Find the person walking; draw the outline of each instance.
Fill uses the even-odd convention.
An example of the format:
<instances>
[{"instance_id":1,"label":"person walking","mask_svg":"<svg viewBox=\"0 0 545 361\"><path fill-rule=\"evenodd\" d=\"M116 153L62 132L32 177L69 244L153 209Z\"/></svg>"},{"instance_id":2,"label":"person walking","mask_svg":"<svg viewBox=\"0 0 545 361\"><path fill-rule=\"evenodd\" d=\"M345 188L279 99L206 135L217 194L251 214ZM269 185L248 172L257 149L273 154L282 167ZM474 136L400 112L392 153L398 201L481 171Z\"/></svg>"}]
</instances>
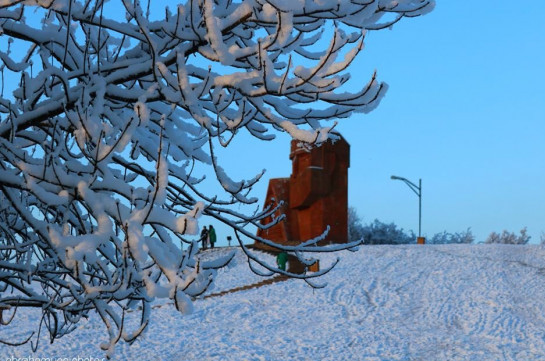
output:
<instances>
[{"instance_id":1,"label":"person walking","mask_svg":"<svg viewBox=\"0 0 545 361\"><path fill-rule=\"evenodd\" d=\"M206 227L204 225L200 235L200 239L202 243L202 249L205 250L206 250L208 246L208 242L209 232Z\"/></svg>"},{"instance_id":2,"label":"person walking","mask_svg":"<svg viewBox=\"0 0 545 361\"><path fill-rule=\"evenodd\" d=\"M208 231L209 238L210 242L211 249L213 249L216 241L217 239L216 233L214 227L211 225L210 224Z\"/></svg>"}]
</instances>

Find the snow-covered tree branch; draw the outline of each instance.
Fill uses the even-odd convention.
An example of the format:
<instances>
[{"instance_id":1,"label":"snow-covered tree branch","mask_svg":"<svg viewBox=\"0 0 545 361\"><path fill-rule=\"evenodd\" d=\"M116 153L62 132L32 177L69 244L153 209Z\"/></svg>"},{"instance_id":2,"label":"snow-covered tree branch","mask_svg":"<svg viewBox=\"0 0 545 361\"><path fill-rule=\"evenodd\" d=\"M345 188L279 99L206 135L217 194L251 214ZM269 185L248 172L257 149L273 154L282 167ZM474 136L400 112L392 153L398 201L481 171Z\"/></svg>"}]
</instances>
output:
<instances>
[{"instance_id":1,"label":"snow-covered tree branch","mask_svg":"<svg viewBox=\"0 0 545 361\"><path fill-rule=\"evenodd\" d=\"M151 1L53 0L0 0L0 308L35 307L43 309L42 325L54 339L72 331L79 319L96 309L107 327L111 341L103 347L111 351L118 340L133 341L148 324L151 300L156 297L172 298L180 311L190 311L192 298L202 294L212 281L216 269L228 263L230 257L206 263L195 262L197 246L190 236L198 234L198 218L204 214L223 222L244 236L255 237L243 227L249 224L262 228L260 221L276 211L270 208L250 215L239 213L233 205L257 202L248 193L263 173L250 180L234 181L226 174L213 148L226 145L242 130L261 140L273 140L275 131L288 132L293 138L318 145L332 136L333 120L376 108L387 87L373 75L361 88L351 92L342 87L350 78L345 71L363 48L366 31L388 28L401 19L425 14L435 6L433 0L366 1L254 0L189 0L171 7L158 8ZM202 189L202 167L210 167L226 193L222 195L208 194ZM124 329L125 311L140 305L142 311L140 327L131 331ZM292 251L298 254L330 250L306 242Z\"/></svg>"}]
</instances>

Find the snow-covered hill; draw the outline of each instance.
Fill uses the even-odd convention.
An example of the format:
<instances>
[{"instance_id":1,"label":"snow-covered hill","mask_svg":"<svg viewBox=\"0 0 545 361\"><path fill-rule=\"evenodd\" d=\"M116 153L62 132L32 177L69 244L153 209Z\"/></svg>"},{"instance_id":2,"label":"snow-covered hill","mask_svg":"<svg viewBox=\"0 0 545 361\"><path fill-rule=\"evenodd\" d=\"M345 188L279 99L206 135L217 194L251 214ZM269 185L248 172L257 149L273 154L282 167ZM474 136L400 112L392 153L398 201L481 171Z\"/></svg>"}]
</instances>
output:
<instances>
[{"instance_id":1,"label":"snow-covered hill","mask_svg":"<svg viewBox=\"0 0 545 361\"><path fill-rule=\"evenodd\" d=\"M290 280L254 289L196 301L194 314L186 316L179 315L172 305L166 304L156 310L146 336L131 346L119 344L113 360L167 360L172 361L191 360L279 360L545 360L545 248L537 246L473 245L413 246L374 246L362 247L357 253L342 252L340 264L321 280L328 282L327 288L315 291L302 281ZM61 357L65 358L104 357L97 344L105 338L103 326L95 317L79 326L75 332L51 345L44 337L35 354L28 345L15 348L0 345L0 353L6 360L10 357ZM256 282L262 279L249 271L242 255L238 255L236 266L221 272L218 276L218 286L212 293ZM25 311L18 314L15 322L8 327L0 327L0 338L17 340L29 335L30 322L38 322L38 313ZM332 261L335 256L327 255L322 261L322 265Z\"/></svg>"}]
</instances>

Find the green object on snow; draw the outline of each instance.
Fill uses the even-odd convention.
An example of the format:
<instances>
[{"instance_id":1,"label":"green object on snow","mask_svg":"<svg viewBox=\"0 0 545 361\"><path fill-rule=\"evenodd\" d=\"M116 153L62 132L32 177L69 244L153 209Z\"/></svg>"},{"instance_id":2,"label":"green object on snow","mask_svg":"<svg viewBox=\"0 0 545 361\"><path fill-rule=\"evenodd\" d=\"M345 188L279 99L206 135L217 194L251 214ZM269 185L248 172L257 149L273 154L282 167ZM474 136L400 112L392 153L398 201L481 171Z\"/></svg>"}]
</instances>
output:
<instances>
[{"instance_id":1,"label":"green object on snow","mask_svg":"<svg viewBox=\"0 0 545 361\"><path fill-rule=\"evenodd\" d=\"M277 255L277 264L279 269L285 271L286 269L286 265L288 258L288 256L286 252L282 252Z\"/></svg>"}]
</instances>

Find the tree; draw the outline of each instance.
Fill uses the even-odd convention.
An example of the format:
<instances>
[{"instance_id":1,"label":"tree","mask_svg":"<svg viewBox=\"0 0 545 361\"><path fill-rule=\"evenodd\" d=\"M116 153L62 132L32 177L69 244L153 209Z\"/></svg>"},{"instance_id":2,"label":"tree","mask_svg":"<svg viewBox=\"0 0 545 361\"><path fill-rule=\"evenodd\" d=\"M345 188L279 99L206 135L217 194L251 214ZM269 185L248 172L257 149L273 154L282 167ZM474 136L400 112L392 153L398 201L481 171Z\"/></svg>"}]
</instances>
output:
<instances>
[{"instance_id":1,"label":"tree","mask_svg":"<svg viewBox=\"0 0 545 361\"><path fill-rule=\"evenodd\" d=\"M520 230L520 234L518 237L515 233L504 230L501 234L493 232L489 235L485 241L486 244L519 244L519 245L528 243L531 237L527 233L527 228L525 227Z\"/></svg>"},{"instance_id":2,"label":"tree","mask_svg":"<svg viewBox=\"0 0 545 361\"><path fill-rule=\"evenodd\" d=\"M349 206L348 211L348 235L349 241L355 241L362 240L364 235L364 227L362 223L361 219L355 207Z\"/></svg>"},{"instance_id":3,"label":"tree","mask_svg":"<svg viewBox=\"0 0 545 361\"><path fill-rule=\"evenodd\" d=\"M384 244L404 244L415 243L416 237L412 231L407 235L403 230L398 228L394 223L387 224L376 219L372 222L364 225L355 207L348 207L348 233L350 241L355 241L362 240L363 244L373 245Z\"/></svg>"},{"instance_id":4,"label":"tree","mask_svg":"<svg viewBox=\"0 0 545 361\"><path fill-rule=\"evenodd\" d=\"M364 244L375 245L387 244L394 245L416 243L416 235L411 230L408 235L402 228L398 228L394 223L387 224L375 219L372 223L368 224L363 227L363 236Z\"/></svg>"},{"instance_id":5,"label":"tree","mask_svg":"<svg viewBox=\"0 0 545 361\"><path fill-rule=\"evenodd\" d=\"M237 205L257 202L248 193L263 173L250 180L233 181L221 166L215 151L244 131L261 140L273 140L275 131L282 131L313 147L333 137L334 124L322 123L375 109L388 87L373 75L367 84L353 93L345 90L349 75L345 71L362 49L366 31L388 28L403 18L419 16L433 9L434 0L365 1L195 0L156 10L149 1L57 0L29 1L7 0L0 4L1 59L0 122L0 289L0 307L36 307L42 309L42 319L53 340L71 331L79 320L94 309L102 318L109 334L108 354L120 339L133 342L149 322L150 301L157 296L173 299L178 311L191 311L191 299L203 293L212 281L216 269L228 263L230 257L208 262L196 262L197 242L190 236L198 234L198 217L205 215L231 226L240 242L241 237L256 238L247 226L264 227L259 221L274 214L275 208L247 214L239 213ZM346 246L317 247L315 238L295 247L281 247L267 240L258 240L305 258L304 253L339 250ZM207 166L213 171L225 194L208 194L200 182ZM124 329L125 310L141 305L141 326L132 333ZM257 263L269 274L280 271L243 247L254 270ZM309 275L290 275L305 279Z\"/></svg>"}]
</instances>

